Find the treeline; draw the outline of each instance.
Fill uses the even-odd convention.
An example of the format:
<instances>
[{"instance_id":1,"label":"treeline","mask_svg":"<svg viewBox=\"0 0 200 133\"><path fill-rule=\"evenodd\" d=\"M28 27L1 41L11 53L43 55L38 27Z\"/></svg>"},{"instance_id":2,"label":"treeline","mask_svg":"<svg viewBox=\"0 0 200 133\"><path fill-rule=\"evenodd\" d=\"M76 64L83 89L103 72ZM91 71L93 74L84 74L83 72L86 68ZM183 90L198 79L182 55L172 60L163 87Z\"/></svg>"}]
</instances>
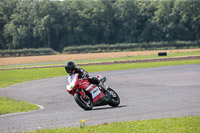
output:
<instances>
[{"instance_id":1,"label":"treeline","mask_svg":"<svg viewBox=\"0 0 200 133\"><path fill-rule=\"evenodd\" d=\"M52 0L0 0L0 49L4 50L9 49L36 48L48 47L58 51L62 51L64 47L73 46L103 44L107 45L111 44L122 43L126 44L131 43L139 43L144 42L146 43L163 41L168 42L174 42L179 40L184 41L200 41L200 2L188 0L159 0L155 1L139 0L66 0L62 1Z\"/></svg>"}]
</instances>

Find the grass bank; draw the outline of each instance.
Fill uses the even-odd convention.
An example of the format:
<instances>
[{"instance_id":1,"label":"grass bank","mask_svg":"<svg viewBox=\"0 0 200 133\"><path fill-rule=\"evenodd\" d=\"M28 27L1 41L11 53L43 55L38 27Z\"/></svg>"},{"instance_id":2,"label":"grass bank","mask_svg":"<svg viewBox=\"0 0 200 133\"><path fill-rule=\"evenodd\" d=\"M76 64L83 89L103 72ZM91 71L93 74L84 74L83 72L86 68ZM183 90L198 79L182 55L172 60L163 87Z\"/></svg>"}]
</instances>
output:
<instances>
[{"instance_id":1,"label":"grass bank","mask_svg":"<svg viewBox=\"0 0 200 133\"><path fill-rule=\"evenodd\" d=\"M54 68L45 68L29 69L11 70L0 71L0 88L2 88L11 85L28 81L40 79L66 75L64 68L60 67L56 67ZM146 68L154 67L169 66L175 65L194 64L200 64L200 60L183 60L181 61L171 61L155 62L139 63L125 64L121 64L103 65L83 66L84 69L89 72L96 72L104 71L121 70L129 69Z\"/></svg>"},{"instance_id":2,"label":"grass bank","mask_svg":"<svg viewBox=\"0 0 200 133\"><path fill-rule=\"evenodd\" d=\"M200 131L200 116L188 116L190 117L176 118L168 118L158 119L146 120L142 120L126 122L122 122L110 123L112 124L105 123L101 125L91 126L84 126L87 125L87 120L84 124L86 125L79 126L81 127L71 128L72 127L67 128L53 129L39 130L32 132L25 132L28 133L157 133L155 132L164 133L199 133Z\"/></svg>"},{"instance_id":3,"label":"grass bank","mask_svg":"<svg viewBox=\"0 0 200 133\"><path fill-rule=\"evenodd\" d=\"M0 115L12 113L21 112L26 112L38 109L39 107L33 104L23 101L17 101L11 98L1 97L0 98Z\"/></svg>"}]
</instances>

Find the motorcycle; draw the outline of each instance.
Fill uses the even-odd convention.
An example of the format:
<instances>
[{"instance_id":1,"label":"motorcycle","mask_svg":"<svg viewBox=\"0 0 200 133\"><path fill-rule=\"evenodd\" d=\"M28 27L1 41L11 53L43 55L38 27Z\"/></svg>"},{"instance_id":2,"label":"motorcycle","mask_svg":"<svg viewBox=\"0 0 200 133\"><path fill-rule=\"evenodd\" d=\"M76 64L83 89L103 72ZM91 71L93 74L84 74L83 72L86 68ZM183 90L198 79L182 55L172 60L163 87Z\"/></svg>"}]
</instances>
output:
<instances>
[{"instance_id":1,"label":"motorcycle","mask_svg":"<svg viewBox=\"0 0 200 133\"><path fill-rule=\"evenodd\" d=\"M83 78L79 79L78 76L80 74L72 74L74 75L70 75L67 77L67 81L66 90L72 95L73 95L76 102L79 106L85 110L91 110L94 106L109 105L113 107L117 107L120 103L120 99L118 95L114 90L109 87L108 87L105 85L106 77L102 77L101 75L97 76L100 82L98 86L89 82L90 81L86 78Z\"/></svg>"}]
</instances>

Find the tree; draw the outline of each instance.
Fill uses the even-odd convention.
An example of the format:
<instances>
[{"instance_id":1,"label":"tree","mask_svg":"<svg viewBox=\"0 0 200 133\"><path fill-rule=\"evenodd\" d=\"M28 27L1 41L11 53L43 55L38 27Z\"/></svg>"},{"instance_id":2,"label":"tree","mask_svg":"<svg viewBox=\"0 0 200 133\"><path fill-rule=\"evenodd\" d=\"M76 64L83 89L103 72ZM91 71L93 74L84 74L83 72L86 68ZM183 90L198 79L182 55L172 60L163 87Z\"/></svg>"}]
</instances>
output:
<instances>
[{"instance_id":1,"label":"tree","mask_svg":"<svg viewBox=\"0 0 200 133\"><path fill-rule=\"evenodd\" d=\"M200 6L200 2L196 1L192 1L186 0L187 1L176 0L174 6L173 13L176 19L175 20L175 21L177 25L177 31L179 31L178 34L180 36L176 37L180 40L190 40L194 41L195 40L199 40L200 38Z\"/></svg>"},{"instance_id":2,"label":"tree","mask_svg":"<svg viewBox=\"0 0 200 133\"><path fill-rule=\"evenodd\" d=\"M172 11L174 6L174 2L172 1L159 1L157 6L158 10L155 11L155 15L153 19L153 22L157 24L161 30L163 34L163 36L162 40L165 41L171 41L176 40L174 30L175 32L176 25L174 23L174 17Z\"/></svg>"},{"instance_id":3,"label":"tree","mask_svg":"<svg viewBox=\"0 0 200 133\"><path fill-rule=\"evenodd\" d=\"M120 0L116 2L117 8L118 6L119 12L118 16L120 23L121 21L122 26L120 35L122 39L120 39L124 42L129 42L127 43L136 42L138 41L138 35L141 31L140 30L139 13L139 10L137 6L135 1L128 1Z\"/></svg>"},{"instance_id":4,"label":"tree","mask_svg":"<svg viewBox=\"0 0 200 133\"><path fill-rule=\"evenodd\" d=\"M4 33L6 38L12 38L12 39L11 43L7 43L9 44L8 47L10 49L24 48L24 47L28 48L31 47L31 43L34 41L30 41L33 39L32 32L33 23L33 19L31 11L32 5L33 7L33 2L24 1L22 2L18 2L14 13L10 16L11 20L5 25L4 29Z\"/></svg>"},{"instance_id":5,"label":"tree","mask_svg":"<svg viewBox=\"0 0 200 133\"><path fill-rule=\"evenodd\" d=\"M55 49L59 46L54 46L56 45L55 42L53 47L52 45L52 41L50 40L57 40L58 37L60 33L61 28L62 30L62 26L60 23L61 20L58 3L60 2L56 1L45 0L39 3L39 7L40 11L38 13L36 17L38 17L34 30L34 36L37 37L37 36L39 37L41 41L45 43L45 47L53 48Z\"/></svg>"},{"instance_id":6,"label":"tree","mask_svg":"<svg viewBox=\"0 0 200 133\"><path fill-rule=\"evenodd\" d=\"M116 25L114 24L115 20L115 16L114 18L115 12L113 2L111 0L105 1L97 0L94 4L92 15L92 21L94 25L95 23L97 35L97 43L114 43L115 41Z\"/></svg>"},{"instance_id":7,"label":"tree","mask_svg":"<svg viewBox=\"0 0 200 133\"><path fill-rule=\"evenodd\" d=\"M16 7L17 1L15 0L1 0L0 3L0 49L7 49L7 44L9 43L10 39L10 38L5 39L4 34L4 27L8 22L9 24L10 18L10 17L13 13Z\"/></svg>"},{"instance_id":8,"label":"tree","mask_svg":"<svg viewBox=\"0 0 200 133\"><path fill-rule=\"evenodd\" d=\"M139 13L140 15L139 20L140 24L140 28L141 32L139 36L139 41L142 42L148 42L157 41L161 41L162 37L162 33L160 29L157 24L152 21L154 17L154 14L157 9L156 6L157 6L157 2L155 1L149 1L137 0L137 5L140 11Z\"/></svg>"},{"instance_id":9,"label":"tree","mask_svg":"<svg viewBox=\"0 0 200 133\"><path fill-rule=\"evenodd\" d=\"M155 1L133 0L96 0L92 1L84 0L79 1L75 0L66 0L62 1L52 0L0 0L0 49L38 48L41 47L49 47L54 49L60 51L66 46L105 43L106 45L117 43L150 42L155 41L178 41L176 40L195 41L200 40L200 2L185 0L167 0L165 1L161 0Z\"/></svg>"}]
</instances>

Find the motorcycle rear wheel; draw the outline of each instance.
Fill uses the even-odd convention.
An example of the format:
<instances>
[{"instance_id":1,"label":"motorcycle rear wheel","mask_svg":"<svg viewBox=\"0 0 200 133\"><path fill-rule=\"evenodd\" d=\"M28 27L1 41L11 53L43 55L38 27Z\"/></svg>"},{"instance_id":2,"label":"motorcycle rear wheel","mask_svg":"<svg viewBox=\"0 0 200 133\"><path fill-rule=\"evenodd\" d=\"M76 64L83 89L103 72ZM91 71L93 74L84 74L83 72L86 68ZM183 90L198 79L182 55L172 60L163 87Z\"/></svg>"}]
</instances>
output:
<instances>
[{"instance_id":1,"label":"motorcycle rear wheel","mask_svg":"<svg viewBox=\"0 0 200 133\"><path fill-rule=\"evenodd\" d=\"M120 99L118 95L113 89L109 88L106 90L109 92L111 99L108 103L110 106L117 107L120 103Z\"/></svg>"},{"instance_id":2,"label":"motorcycle rear wheel","mask_svg":"<svg viewBox=\"0 0 200 133\"><path fill-rule=\"evenodd\" d=\"M80 93L75 93L74 96L74 98L76 102L79 106L85 110L91 110L93 107L93 103L89 96L86 95L86 97L84 99Z\"/></svg>"}]
</instances>

